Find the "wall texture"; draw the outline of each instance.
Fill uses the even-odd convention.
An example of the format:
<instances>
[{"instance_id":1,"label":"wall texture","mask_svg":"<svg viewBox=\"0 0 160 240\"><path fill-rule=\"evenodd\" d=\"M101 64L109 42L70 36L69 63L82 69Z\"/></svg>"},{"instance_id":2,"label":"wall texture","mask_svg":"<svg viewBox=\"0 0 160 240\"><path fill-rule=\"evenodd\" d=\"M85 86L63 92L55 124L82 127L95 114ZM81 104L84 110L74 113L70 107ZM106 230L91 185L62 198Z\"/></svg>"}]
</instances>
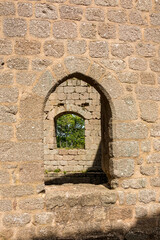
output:
<instances>
[{"instance_id":1,"label":"wall texture","mask_svg":"<svg viewBox=\"0 0 160 240\"><path fill-rule=\"evenodd\" d=\"M0 239L25 239L92 239L97 236L97 239L115 239L119 240L146 239L160 239L160 190L160 111L159 107L160 95L160 0L50 0L36 1L32 0L20 1L14 0L12 1L0 1L0 164ZM86 185L65 185L48 187L44 186L44 160L46 156L44 140L44 119L45 109L52 95L66 80L76 78L89 84L98 91L101 97L102 159L102 168L108 177L111 189L102 186Z\"/></svg>"}]
</instances>

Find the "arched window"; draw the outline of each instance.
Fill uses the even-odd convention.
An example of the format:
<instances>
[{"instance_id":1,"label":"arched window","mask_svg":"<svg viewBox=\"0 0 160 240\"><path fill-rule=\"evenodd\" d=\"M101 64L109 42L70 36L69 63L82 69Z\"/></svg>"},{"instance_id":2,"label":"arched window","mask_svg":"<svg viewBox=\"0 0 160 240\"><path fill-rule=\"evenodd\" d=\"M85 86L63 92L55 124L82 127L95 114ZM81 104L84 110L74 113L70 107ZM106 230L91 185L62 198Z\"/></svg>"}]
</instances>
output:
<instances>
[{"instance_id":1,"label":"arched window","mask_svg":"<svg viewBox=\"0 0 160 240\"><path fill-rule=\"evenodd\" d=\"M55 118L56 136L57 144L57 148L66 148L71 149L75 148L80 149L84 149L85 147L85 119L76 114L71 113L67 113L62 115L57 118Z\"/></svg>"}]
</instances>

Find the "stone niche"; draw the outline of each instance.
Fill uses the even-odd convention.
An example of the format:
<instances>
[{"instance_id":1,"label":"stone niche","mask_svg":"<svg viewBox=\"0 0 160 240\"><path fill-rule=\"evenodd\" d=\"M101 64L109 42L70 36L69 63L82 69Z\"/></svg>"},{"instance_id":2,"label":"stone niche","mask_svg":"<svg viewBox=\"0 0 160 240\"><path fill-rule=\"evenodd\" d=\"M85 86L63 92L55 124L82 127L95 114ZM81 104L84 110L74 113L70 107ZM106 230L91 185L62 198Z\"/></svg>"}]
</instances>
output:
<instances>
[{"instance_id":1,"label":"stone niche","mask_svg":"<svg viewBox=\"0 0 160 240\"><path fill-rule=\"evenodd\" d=\"M44 163L46 172L53 172L60 171L60 176L62 172L69 173L76 173L95 172L99 175L104 173L102 170L102 159L107 157L106 154L106 150L107 152L109 147L105 146L108 140L108 133L106 138L105 136L106 134L104 130L101 126L103 122L107 124L107 122L102 119L108 117L102 114L102 109L108 105L104 104L103 97L89 82L81 80L76 77L73 77L61 83L50 95L46 103L44 111ZM58 148L56 138L56 119L60 116L67 113L71 113L76 114L84 118L85 122L85 149L76 149ZM102 136L104 140L103 147L102 145ZM102 181L107 181L106 176Z\"/></svg>"}]
</instances>

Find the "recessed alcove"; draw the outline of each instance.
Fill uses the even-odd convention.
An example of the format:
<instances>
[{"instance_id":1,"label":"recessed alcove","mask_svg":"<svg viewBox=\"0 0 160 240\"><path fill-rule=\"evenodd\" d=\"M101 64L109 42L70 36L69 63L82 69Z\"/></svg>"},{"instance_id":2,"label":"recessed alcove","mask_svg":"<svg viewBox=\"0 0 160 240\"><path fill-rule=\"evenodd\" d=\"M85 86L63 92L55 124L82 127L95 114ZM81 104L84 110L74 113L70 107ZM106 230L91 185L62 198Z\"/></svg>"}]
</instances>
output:
<instances>
[{"instance_id":1,"label":"recessed alcove","mask_svg":"<svg viewBox=\"0 0 160 240\"><path fill-rule=\"evenodd\" d=\"M45 176L45 181L46 185L55 184L57 185L67 183L72 183L76 184L80 183L101 184L107 183L106 169L109 159L109 144L110 140L109 135L109 122L111 118L111 112L108 101L106 97L94 80L83 75L79 74L73 74L73 75L63 80L52 89L47 100L44 111L44 154ZM61 144L61 146L57 144L57 119L68 114L69 115L78 116L84 119L85 137L84 141L85 141L84 147L72 147L69 145Z\"/></svg>"}]
</instances>

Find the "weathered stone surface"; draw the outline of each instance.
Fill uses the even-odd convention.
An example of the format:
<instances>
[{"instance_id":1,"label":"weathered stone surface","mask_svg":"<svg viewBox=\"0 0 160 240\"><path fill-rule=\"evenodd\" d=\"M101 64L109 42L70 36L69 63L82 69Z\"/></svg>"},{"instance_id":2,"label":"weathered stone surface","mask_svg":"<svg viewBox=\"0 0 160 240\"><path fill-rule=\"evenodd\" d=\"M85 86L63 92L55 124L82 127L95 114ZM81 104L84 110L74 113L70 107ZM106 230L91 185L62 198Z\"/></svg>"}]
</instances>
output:
<instances>
[{"instance_id":1,"label":"weathered stone surface","mask_svg":"<svg viewBox=\"0 0 160 240\"><path fill-rule=\"evenodd\" d=\"M139 80L139 74L134 72L130 72L126 71L128 72L118 73L117 75L119 80L123 83L136 84Z\"/></svg>"},{"instance_id":2,"label":"weathered stone surface","mask_svg":"<svg viewBox=\"0 0 160 240\"><path fill-rule=\"evenodd\" d=\"M113 24L109 24L101 23L100 25L99 23L98 29L98 33L102 38L111 39L115 39L116 37L116 26Z\"/></svg>"},{"instance_id":3,"label":"weathered stone surface","mask_svg":"<svg viewBox=\"0 0 160 240\"><path fill-rule=\"evenodd\" d=\"M143 175L150 176L155 175L156 169L156 167L154 166L141 166L140 169L141 174Z\"/></svg>"},{"instance_id":4,"label":"weathered stone surface","mask_svg":"<svg viewBox=\"0 0 160 240\"><path fill-rule=\"evenodd\" d=\"M44 46L44 50L45 56L52 56L56 58L59 58L63 56L64 54L64 44L61 42L54 41L50 40L52 41L45 41L43 48Z\"/></svg>"},{"instance_id":5,"label":"weathered stone surface","mask_svg":"<svg viewBox=\"0 0 160 240\"><path fill-rule=\"evenodd\" d=\"M151 57L156 55L156 50L154 45L150 44L148 44L138 43L136 46L136 50L138 54L138 55L146 57Z\"/></svg>"},{"instance_id":6,"label":"weathered stone surface","mask_svg":"<svg viewBox=\"0 0 160 240\"><path fill-rule=\"evenodd\" d=\"M78 7L75 7L67 5L64 5L60 7L60 13L61 19L65 19L76 20L80 21L82 18L83 11L82 8Z\"/></svg>"},{"instance_id":7,"label":"weathered stone surface","mask_svg":"<svg viewBox=\"0 0 160 240\"><path fill-rule=\"evenodd\" d=\"M19 240L27 240L34 239L36 236L35 228L31 226L27 227L19 228L17 230L16 239Z\"/></svg>"},{"instance_id":8,"label":"weathered stone surface","mask_svg":"<svg viewBox=\"0 0 160 240\"><path fill-rule=\"evenodd\" d=\"M27 70L29 66L29 60L28 58L16 57L18 58L14 57L9 59L8 59L7 63L7 67L11 69L22 70Z\"/></svg>"},{"instance_id":9,"label":"weathered stone surface","mask_svg":"<svg viewBox=\"0 0 160 240\"><path fill-rule=\"evenodd\" d=\"M57 10L55 6L50 4L40 3L42 4L36 4L35 9L35 15L37 18L52 19L54 20L58 18L58 15Z\"/></svg>"},{"instance_id":10,"label":"weathered stone surface","mask_svg":"<svg viewBox=\"0 0 160 240\"><path fill-rule=\"evenodd\" d=\"M38 228L37 231L37 235L39 239L45 239L49 237L47 236L54 236L55 234L55 228L51 226L42 226Z\"/></svg>"},{"instance_id":11,"label":"weathered stone surface","mask_svg":"<svg viewBox=\"0 0 160 240\"><path fill-rule=\"evenodd\" d=\"M158 59L154 59L150 61L150 67L152 71L156 72L160 72L160 58L156 58Z\"/></svg>"},{"instance_id":12,"label":"weathered stone surface","mask_svg":"<svg viewBox=\"0 0 160 240\"><path fill-rule=\"evenodd\" d=\"M41 224L42 225L52 223L53 219L53 214L49 212L45 212L43 213L39 213L35 215L34 220L35 224Z\"/></svg>"},{"instance_id":13,"label":"weathered stone surface","mask_svg":"<svg viewBox=\"0 0 160 240\"><path fill-rule=\"evenodd\" d=\"M5 141L10 140L13 136L13 127L12 126L4 125L0 125L0 134L1 132L0 137L0 141Z\"/></svg>"},{"instance_id":14,"label":"weathered stone surface","mask_svg":"<svg viewBox=\"0 0 160 240\"><path fill-rule=\"evenodd\" d=\"M13 83L13 73L10 71L4 71L0 73L0 85L12 85Z\"/></svg>"},{"instance_id":15,"label":"weathered stone surface","mask_svg":"<svg viewBox=\"0 0 160 240\"><path fill-rule=\"evenodd\" d=\"M147 183L145 178L137 178L139 179L134 179L124 180L122 183L122 187L125 189L131 188L134 189L139 189L144 188L146 187L146 183Z\"/></svg>"},{"instance_id":16,"label":"weathered stone surface","mask_svg":"<svg viewBox=\"0 0 160 240\"><path fill-rule=\"evenodd\" d=\"M136 218L142 218L147 216L147 208L143 206L136 206L135 210Z\"/></svg>"},{"instance_id":17,"label":"weathered stone surface","mask_svg":"<svg viewBox=\"0 0 160 240\"><path fill-rule=\"evenodd\" d=\"M25 210L30 210L43 209L44 207L44 202L43 198L28 198L30 199L26 199L19 201L19 205L18 203L20 209Z\"/></svg>"},{"instance_id":18,"label":"weathered stone surface","mask_svg":"<svg viewBox=\"0 0 160 240\"><path fill-rule=\"evenodd\" d=\"M88 69L90 65L90 61L88 59L80 57L69 57L65 58L64 62L67 69L70 73L78 72L82 73L86 73L86 72Z\"/></svg>"},{"instance_id":19,"label":"weathered stone surface","mask_svg":"<svg viewBox=\"0 0 160 240\"><path fill-rule=\"evenodd\" d=\"M112 44L111 47L111 51L112 55L120 58L126 58L128 56L132 55L133 51L134 53L133 47L129 44Z\"/></svg>"},{"instance_id":20,"label":"weathered stone surface","mask_svg":"<svg viewBox=\"0 0 160 240\"><path fill-rule=\"evenodd\" d=\"M127 16L125 11L121 10L108 10L107 17L108 15L108 20L112 22L121 23L125 23L127 20Z\"/></svg>"},{"instance_id":21,"label":"weathered stone surface","mask_svg":"<svg viewBox=\"0 0 160 240\"><path fill-rule=\"evenodd\" d=\"M151 178L151 186L156 187L160 187L160 177L154 177L156 178Z\"/></svg>"},{"instance_id":22,"label":"weathered stone surface","mask_svg":"<svg viewBox=\"0 0 160 240\"><path fill-rule=\"evenodd\" d=\"M133 214L132 210L128 207L126 208L120 208L116 207L114 208L109 210L109 218L112 220L122 219L123 220L132 218Z\"/></svg>"},{"instance_id":23,"label":"weathered stone surface","mask_svg":"<svg viewBox=\"0 0 160 240\"><path fill-rule=\"evenodd\" d=\"M135 57L131 57L130 59L129 57L129 68L134 69L132 70L145 71L147 68L147 64L146 60L145 60L142 58Z\"/></svg>"},{"instance_id":24,"label":"weathered stone surface","mask_svg":"<svg viewBox=\"0 0 160 240\"><path fill-rule=\"evenodd\" d=\"M153 216L159 216L160 208L160 204L158 203L153 203L152 205L151 203L149 210L150 210L150 214Z\"/></svg>"},{"instance_id":25,"label":"weathered stone surface","mask_svg":"<svg viewBox=\"0 0 160 240\"><path fill-rule=\"evenodd\" d=\"M17 41L16 41L14 49L15 49L15 53L21 55L36 55L40 53L40 49L41 45L39 41L33 41L23 40L19 40Z\"/></svg>"},{"instance_id":26,"label":"weathered stone surface","mask_svg":"<svg viewBox=\"0 0 160 240\"><path fill-rule=\"evenodd\" d=\"M101 196L101 201L103 206L106 206L108 204L112 204L116 203L117 199L117 194L113 192L110 193L106 192L107 193L103 193Z\"/></svg>"},{"instance_id":27,"label":"weathered stone surface","mask_svg":"<svg viewBox=\"0 0 160 240\"><path fill-rule=\"evenodd\" d=\"M97 33L96 27L97 29L96 24L92 23L84 22L82 24L81 22L80 29L80 33L83 38L85 38L94 39L96 36L96 31Z\"/></svg>"},{"instance_id":28,"label":"weathered stone surface","mask_svg":"<svg viewBox=\"0 0 160 240\"><path fill-rule=\"evenodd\" d=\"M139 149L138 142L134 141L116 141L118 142L113 142L111 146L111 154L115 157L135 157L139 156Z\"/></svg>"},{"instance_id":29,"label":"weathered stone surface","mask_svg":"<svg viewBox=\"0 0 160 240\"><path fill-rule=\"evenodd\" d=\"M91 65L91 66L89 74L89 76L96 80L100 79L105 72L105 68L103 67L99 64L95 62Z\"/></svg>"},{"instance_id":30,"label":"weathered stone surface","mask_svg":"<svg viewBox=\"0 0 160 240\"><path fill-rule=\"evenodd\" d=\"M3 31L6 36L11 37L24 37L26 34L27 29L27 25L25 20L20 18L8 18L4 19L3 27Z\"/></svg>"},{"instance_id":31,"label":"weathered stone surface","mask_svg":"<svg viewBox=\"0 0 160 240\"><path fill-rule=\"evenodd\" d=\"M37 75L36 74L32 72L27 72L29 71L25 72L24 71L22 72L17 72L16 77L16 82L21 85L29 86L33 84L36 79Z\"/></svg>"},{"instance_id":32,"label":"weathered stone surface","mask_svg":"<svg viewBox=\"0 0 160 240\"><path fill-rule=\"evenodd\" d=\"M9 123L14 122L16 121L17 107L18 106L9 105L11 106L0 106L0 122L3 123L7 123L7 122Z\"/></svg>"},{"instance_id":33,"label":"weathered stone surface","mask_svg":"<svg viewBox=\"0 0 160 240\"><path fill-rule=\"evenodd\" d=\"M153 144L153 146L156 151L160 151L160 140L158 139L154 139Z\"/></svg>"},{"instance_id":34,"label":"weathered stone surface","mask_svg":"<svg viewBox=\"0 0 160 240\"><path fill-rule=\"evenodd\" d=\"M32 19L34 20L30 20L30 34L36 37L40 38L44 38L49 37L50 33L50 22L46 20L38 20Z\"/></svg>"},{"instance_id":35,"label":"weathered stone surface","mask_svg":"<svg viewBox=\"0 0 160 240\"><path fill-rule=\"evenodd\" d=\"M154 85L156 81L155 76L155 74L153 73L147 72L143 72L141 73L140 74L140 79L142 84L145 84Z\"/></svg>"},{"instance_id":36,"label":"weathered stone surface","mask_svg":"<svg viewBox=\"0 0 160 240\"><path fill-rule=\"evenodd\" d=\"M43 165L39 163L26 163L28 164L24 163L26 164L21 164L20 167L20 182L24 183L28 183L39 182L43 181L43 176L44 178L43 173L44 175L43 170Z\"/></svg>"},{"instance_id":37,"label":"weathered stone surface","mask_svg":"<svg viewBox=\"0 0 160 240\"><path fill-rule=\"evenodd\" d=\"M104 16L104 11L102 9L98 8L87 8L86 11L86 19L90 21L100 21L98 22L104 21L105 17Z\"/></svg>"},{"instance_id":38,"label":"weathered stone surface","mask_svg":"<svg viewBox=\"0 0 160 240\"><path fill-rule=\"evenodd\" d=\"M140 86L136 88L137 99L138 98L140 100L149 100L160 101L160 88L155 88L147 86Z\"/></svg>"},{"instance_id":39,"label":"weathered stone surface","mask_svg":"<svg viewBox=\"0 0 160 240\"><path fill-rule=\"evenodd\" d=\"M159 112L158 104L156 102L150 101L144 101L139 103L140 105L141 117L144 121L151 122L155 122L158 118L158 110Z\"/></svg>"},{"instance_id":40,"label":"weathered stone surface","mask_svg":"<svg viewBox=\"0 0 160 240\"><path fill-rule=\"evenodd\" d=\"M137 194L135 193L127 193L126 196L126 204L129 205L135 205L137 201Z\"/></svg>"},{"instance_id":41,"label":"weathered stone surface","mask_svg":"<svg viewBox=\"0 0 160 240\"><path fill-rule=\"evenodd\" d=\"M139 27L135 26L124 25L120 25L119 28L119 39L125 41L134 42L140 39L141 39L141 31Z\"/></svg>"},{"instance_id":42,"label":"weathered stone surface","mask_svg":"<svg viewBox=\"0 0 160 240\"><path fill-rule=\"evenodd\" d=\"M0 144L0 148L1 152L0 159L1 162L9 162L14 161L18 162L29 161L41 161L43 158L43 148L41 143L36 143L18 142L20 143L8 142L10 143L5 142ZM28 153L29 151L29 155Z\"/></svg>"},{"instance_id":43,"label":"weathered stone surface","mask_svg":"<svg viewBox=\"0 0 160 240\"><path fill-rule=\"evenodd\" d=\"M111 98L117 98L123 95L124 90L123 89L123 88L117 80L113 74L109 73L107 73L103 78L101 83L102 85L105 89Z\"/></svg>"},{"instance_id":44,"label":"weathered stone surface","mask_svg":"<svg viewBox=\"0 0 160 240\"><path fill-rule=\"evenodd\" d=\"M16 133L17 139L22 140L40 140L42 137L42 125L41 121L23 120L25 121L22 121L18 124L16 126Z\"/></svg>"},{"instance_id":45,"label":"weathered stone surface","mask_svg":"<svg viewBox=\"0 0 160 240\"><path fill-rule=\"evenodd\" d=\"M64 66L60 63L58 63L53 66L53 70L55 74L58 79L61 79L67 75L66 70L65 72Z\"/></svg>"},{"instance_id":46,"label":"weathered stone surface","mask_svg":"<svg viewBox=\"0 0 160 240\"><path fill-rule=\"evenodd\" d=\"M70 0L70 3L78 5L83 5L87 6L91 4L92 0Z\"/></svg>"},{"instance_id":47,"label":"weathered stone surface","mask_svg":"<svg viewBox=\"0 0 160 240\"><path fill-rule=\"evenodd\" d=\"M151 142L146 140L145 140L141 142L141 148L142 152L150 152L151 148Z\"/></svg>"},{"instance_id":48,"label":"weathered stone surface","mask_svg":"<svg viewBox=\"0 0 160 240\"><path fill-rule=\"evenodd\" d=\"M52 60L46 59L35 59L33 60L32 61L32 69L36 71L43 71L44 70L53 63Z\"/></svg>"},{"instance_id":49,"label":"weathered stone surface","mask_svg":"<svg viewBox=\"0 0 160 240\"><path fill-rule=\"evenodd\" d=\"M148 41L159 42L160 42L160 29L156 28L146 28L144 31L144 39Z\"/></svg>"},{"instance_id":50,"label":"weathered stone surface","mask_svg":"<svg viewBox=\"0 0 160 240\"><path fill-rule=\"evenodd\" d=\"M11 2L9 2L3 1L5 2L1 2L0 5L0 16L2 16L15 15L16 10L15 9L15 4Z\"/></svg>"},{"instance_id":51,"label":"weathered stone surface","mask_svg":"<svg viewBox=\"0 0 160 240\"><path fill-rule=\"evenodd\" d=\"M5 65L4 59L5 58L0 58L0 69L4 69L4 63Z\"/></svg>"},{"instance_id":52,"label":"weathered stone surface","mask_svg":"<svg viewBox=\"0 0 160 240\"><path fill-rule=\"evenodd\" d=\"M3 224L7 227L17 227L21 226L20 227L24 226L30 222L31 220L31 216L27 213L22 213L20 214L9 214L5 216L4 216L3 220Z\"/></svg>"},{"instance_id":53,"label":"weathered stone surface","mask_svg":"<svg viewBox=\"0 0 160 240\"><path fill-rule=\"evenodd\" d=\"M2 188L1 186L0 191L2 196L5 197L9 198L12 197L10 198L20 197L24 196L31 195L34 193L34 188L32 186L26 185L12 185L10 186L6 186L4 189L4 187Z\"/></svg>"},{"instance_id":54,"label":"weathered stone surface","mask_svg":"<svg viewBox=\"0 0 160 240\"><path fill-rule=\"evenodd\" d=\"M32 6L32 4L30 3L18 3L18 15L24 17L31 17L33 13Z\"/></svg>"},{"instance_id":55,"label":"weathered stone surface","mask_svg":"<svg viewBox=\"0 0 160 240\"><path fill-rule=\"evenodd\" d=\"M108 43L105 41L92 41L91 43L90 41L89 48L89 53L91 57L96 58L108 57Z\"/></svg>"},{"instance_id":56,"label":"weathered stone surface","mask_svg":"<svg viewBox=\"0 0 160 240\"><path fill-rule=\"evenodd\" d=\"M147 204L148 203L156 200L156 192L153 190L148 190L150 189L146 190L140 190L139 193L139 201L144 203Z\"/></svg>"},{"instance_id":57,"label":"weathered stone surface","mask_svg":"<svg viewBox=\"0 0 160 240\"><path fill-rule=\"evenodd\" d=\"M109 59L107 60L105 59L100 62L107 68L112 70L116 72L120 72L124 70L126 67L126 62L124 60L118 59L119 60L115 59L117 60L113 59Z\"/></svg>"},{"instance_id":58,"label":"weathered stone surface","mask_svg":"<svg viewBox=\"0 0 160 240\"><path fill-rule=\"evenodd\" d=\"M113 101L114 111L115 111L113 115L113 119L114 118L117 120L136 120L138 117L137 109L135 100L130 96L127 97L122 100L115 100Z\"/></svg>"},{"instance_id":59,"label":"weathered stone surface","mask_svg":"<svg viewBox=\"0 0 160 240\"><path fill-rule=\"evenodd\" d=\"M150 20L151 24L155 26L159 26L160 24L160 13L152 13L150 16Z\"/></svg>"},{"instance_id":60,"label":"weathered stone surface","mask_svg":"<svg viewBox=\"0 0 160 240\"><path fill-rule=\"evenodd\" d=\"M160 154L158 153L153 153L149 155L148 155L146 159L147 161L147 163L160 163Z\"/></svg>"},{"instance_id":61,"label":"weathered stone surface","mask_svg":"<svg viewBox=\"0 0 160 240\"><path fill-rule=\"evenodd\" d=\"M51 88L54 84L55 80L52 75L49 71L46 71L40 78L38 82L33 89L33 93L34 92L38 95L44 97L45 97Z\"/></svg>"},{"instance_id":62,"label":"weathered stone surface","mask_svg":"<svg viewBox=\"0 0 160 240\"><path fill-rule=\"evenodd\" d=\"M137 6L136 6L139 10L143 11L147 11L151 10L152 6L152 0L138 0L137 2Z\"/></svg>"},{"instance_id":63,"label":"weathered stone surface","mask_svg":"<svg viewBox=\"0 0 160 240\"><path fill-rule=\"evenodd\" d=\"M117 123L115 126L114 132L113 134L115 138L120 139L145 139L148 135L148 129L146 125L140 122L135 122L137 123Z\"/></svg>"},{"instance_id":64,"label":"weathered stone surface","mask_svg":"<svg viewBox=\"0 0 160 240\"><path fill-rule=\"evenodd\" d=\"M9 184L10 180L10 177L9 172L4 170L0 170L0 184Z\"/></svg>"},{"instance_id":65,"label":"weathered stone surface","mask_svg":"<svg viewBox=\"0 0 160 240\"><path fill-rule=\"evenodd\" d=\"M7 88L9 87L4 87L0 88L0 102L15 103L16 103L18 99L18 95L19 93L17 88L13 87Z\"/></svg>"},{"instance_id":66,"label":"weathered stone surface","mask_svg":"<svg viewBox=\"0 0 160 240\"><path fill-rule=\"evenodd\" d=\"M77 37L77 27L76 23L67 21L58 21L53 23L53 36L58 39L72 39Z\"/></svg>"},{"instance_id":67,"label":"weathered stone surface","mask_svg":"<svg viewBox=\"0 0 160 240\"><path fill-rule=\"evenodd\" d=\"M12 204L11 200L0 200L0 212L2 212L11 211L12 209Z\"/></svg>"},{"instance_id":68,"label":"weathered stone surface","mask_svg":"<svg viewBox=\"0 0 160 240\"><path fill-rule=\"evenodd\" d=\"M140 11L134 10L132 10L129 15L129 19L131 24L142 25L147 25L147 22L145 18L144 20L144 18Z\"/></svg>"},{"instance_id":69,"label":"weathered stone surface","mask_svg":"<svg viewBox=\"0 0 160 240\"><path fill-rule=\"evenodd\" d=\"M158 122L157 124L153 124L151 128L151 136L154 137L160 137L160 125Z\"/></svg>"},{"instance_id":70,"label":"weathered stone surface","mask_svg":"<svg viewBox=\"0 0 160 240\"><path fill-rule=\"evenodd\" d=\"M71 54L76 54L80 55L85 53L86 51L87 45L85 40L69 40L67 45L68 53Z\"/></svg>"},{"instance_id":71,"label":"weathered stone surface","mask_svg":"<svg viewBox=\"0 0 160 240\"><path fill-rule=\"evenodd\" d=\"M131 9L133 6L133 1L131 0L120 0L121 6L126 9Z\"/></svg>"},{"instance_id":72,"label":"weathered stone surface","mask_svg":"<svg viewBox=\"0 0 160 240\"><path fill-rule=\"evenodd\" d=\"M110 159L110 166L109 166L111 174L112 174L112 176L120 178L121 177L129 177L133 175L134 173L134 160L132 159L117 159L119 160Z\"/></svg>"},{"instance_id":73,"label":"weathered stone surface","mask_svg":"<svg viewBox=\"0 0 160 240\"><path fill-rule=\"evenodd\" d=\"M110 6L114 7L118 5L118 1L116 0L95 0L95 4L97 5L104 6Z\"/></svg>"},{"instance_id":74,"label":"weathered stone surface","mask_svg":"<svg viewBox=\"0 0 160 240\"><path fill-rule=\"evenodd\" d=\"M10 40L4 39L0 39L0 54L3 55L10 55L12 52L12 42Z\"/></svg>"}]
</instances>

